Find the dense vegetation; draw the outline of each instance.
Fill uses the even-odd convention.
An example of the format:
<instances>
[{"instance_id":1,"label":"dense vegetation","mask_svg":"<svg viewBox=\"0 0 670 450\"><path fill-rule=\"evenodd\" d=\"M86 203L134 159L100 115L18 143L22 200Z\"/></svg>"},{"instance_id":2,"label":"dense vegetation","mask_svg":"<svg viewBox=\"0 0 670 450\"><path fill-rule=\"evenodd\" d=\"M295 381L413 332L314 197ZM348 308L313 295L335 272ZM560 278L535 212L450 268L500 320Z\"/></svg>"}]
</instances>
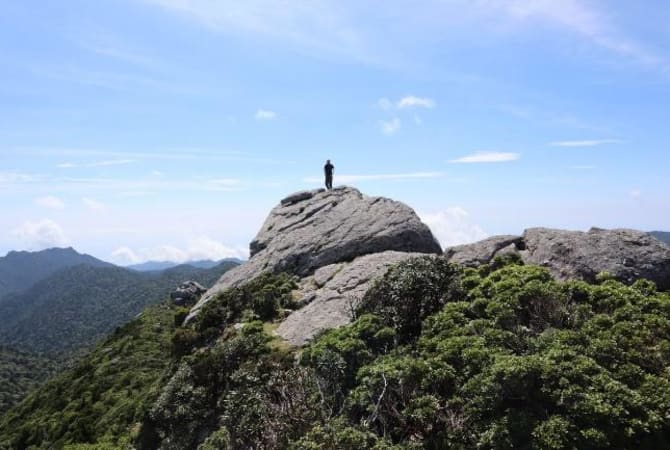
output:
<instances>
[{"instance_id":1,"label":"dense vegetation","mask_svg":"<svg viewBox=\"0 0 670 450\"><path fill-rule=\"evenodd\" d=\"M81 265L64 269L39 282L22 294L9 294L0 305L0 339L5 345L12 346L14 351L0 351L0 413L20 399L30 389L67 364L71 359L88 351L95 343L138 314L148 305L161 301L181 282L191 278L209 286L223 273L236 264L227 262L210 269L199 269L189 266L181 266L159 273L143 274L116 267L100 267Z\"/></svg>"},{"instance_id":2,"label":"dense vegetation","mask_svg":"<svg viewBox=\"0 0 670 450\"><path fill-rule=\"evenodd\" d=\"M24 397L28 391L34 388L42 381L52 374L55 369L54 363L44 358L38 356L23 352L4 346L0 346L0 414L1 414Z\"/></svg>"},{"instance_id":3,"label":"dense vegetation","mask_svg":"<svg viewBox=\"0 0 670 450\"><path fill-rule=\"evenodd\" d=\"M523 265L511 258L473 269L458 268L438 258L417 258L395 267L366 294L353 324L324 333L303 350L291 349L269 334L274 322L293 306L293 281L286 275L266 275L245 286L227 291L206 306L196 321L187 328L178 327L171 338L170 380L136 409L132 419L121 417L106 426L141 448L189 449L250 448L340 449L461 448L632 448L649 449L670 447L670 296L643 279L628 287L601 273L595 285L579 281L557 283L544 268ZM36 431L50 422L44 406L48 386L9 413L0 426L0 434L8 433L6 443L21 443L16 429L20 417L27 423L22 436L46 436ZM88 435L64 437L56 431L38 442L100 443L101 429ZM79 415L82 400L65 401L60 405ZM98 424L100 413L88 410L88 422ZM96 387L92 377L89 384L78 387L83 393ZM166 373L157 369L152 378L168 380ZM92 365L81 373L95 373L99 366ZM178 324L185 312L174 311ZM106 410L116 407L113 399Z\"/></svg>"},{"instance_id":4,"label":"dense vegetation","mask_svg":"<svg viewBox=\"0 0 670 450\"><path fill-rule=\"evenodd\" d=\"M13 251L0 258L0 302L2 302L2 297L9 293L24 291L36 283L63 269L83 264L98 267L111 267L112 265L85 254L80 254L71 248L53 248L37 252Z\"/></svg>"},{"instance_id":5,"label":"dense vegetation","mask_svg":"<svg viewBox=\"0 0 670 450\"><path fill-rule=\"evenodd\" d=\"M82 265L62 270L35 285L24 293L7 296L0 305L0 337L4 343L26 351L45 354L51 357L67 358L78 350L87 348L122 324L128 321L150 304L162 300L180 283L189 278L209 286L234 264L225 263L212 269L198 269L188 266L181 266L156 274L139 273L118 267L98 267Z\"/></svg>"},{"instance_id":6,"label":"dense vegetation","mask_svg":"<svg viewBox=\"0 0 670 450\"><path fill-rule=\"evenodd\" d=\"M34 445L43 448L59 448L69 443L104 443L110 446L122 446L129 441L135 424L141 421L142 417L156 398L168 375L170 342L174 329L174 310L167 303L149 307L137 318L120 328L111 336L97 346L95 350L78 362L74 367L44 384L3 417L0 421L0 448L22 449Z\"/></svg>"}]
</instances>

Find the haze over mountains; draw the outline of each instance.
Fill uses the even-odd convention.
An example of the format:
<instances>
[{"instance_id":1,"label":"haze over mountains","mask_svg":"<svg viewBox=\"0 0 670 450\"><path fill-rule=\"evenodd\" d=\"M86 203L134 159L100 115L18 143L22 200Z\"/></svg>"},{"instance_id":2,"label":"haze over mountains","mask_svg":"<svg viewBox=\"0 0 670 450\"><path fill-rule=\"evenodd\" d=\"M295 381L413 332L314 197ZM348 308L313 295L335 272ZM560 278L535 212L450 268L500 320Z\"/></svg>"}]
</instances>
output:
<instances>
[{"instance_id":1,"label":"haze over mountains","mask_svg":"<svg viewBox=\"0 0 670 450\"><path fill-rule=\"evenodd\" d=\"M210 269L224 262L234 262L239 264L243 261L237 258L226 258L217 261L211 260L200 260L188 261L180 263L171 261L149 261L142 263L125 266L126 268L142 272L147 271L160 271L172 268L181 265L186 265L203 269Z\"/></svg>"}]
</instances>

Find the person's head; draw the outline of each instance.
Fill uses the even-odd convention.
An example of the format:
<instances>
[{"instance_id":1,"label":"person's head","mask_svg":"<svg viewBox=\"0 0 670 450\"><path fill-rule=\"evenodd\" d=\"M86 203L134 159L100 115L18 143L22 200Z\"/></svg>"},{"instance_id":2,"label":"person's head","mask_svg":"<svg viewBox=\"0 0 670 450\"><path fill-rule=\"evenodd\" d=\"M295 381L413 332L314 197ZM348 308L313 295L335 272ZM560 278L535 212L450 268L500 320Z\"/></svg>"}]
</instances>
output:
<instances>
[{"instance_id":1,"label":"person's head","mask_svg":"<svg viewBox=\"0 0 670 450\"><path fill-rule=\"evenodd\" d=\"M330 160L329 159L325 162L328 164L330 164Z\"/></svg>"}]
</instances>

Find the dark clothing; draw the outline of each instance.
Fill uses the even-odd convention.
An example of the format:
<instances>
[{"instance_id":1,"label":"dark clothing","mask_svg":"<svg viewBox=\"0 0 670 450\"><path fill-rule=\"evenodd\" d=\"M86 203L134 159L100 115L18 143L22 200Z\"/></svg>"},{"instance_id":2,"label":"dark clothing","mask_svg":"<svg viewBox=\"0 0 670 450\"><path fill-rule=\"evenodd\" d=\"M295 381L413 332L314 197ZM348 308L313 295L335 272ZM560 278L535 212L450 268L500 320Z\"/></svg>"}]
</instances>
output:
<instances>
[{"instance_id":1,"label":"dark clothing","mask_svg":"<svg viewBox=\"0 0 670 450\"><path fill-rule=\"evenodd\" d=\"M325 180L325 184L327 189L332 189L333 173L334 167L332 164L328 163L324 166Z\"/></svg>"}]
</instances>

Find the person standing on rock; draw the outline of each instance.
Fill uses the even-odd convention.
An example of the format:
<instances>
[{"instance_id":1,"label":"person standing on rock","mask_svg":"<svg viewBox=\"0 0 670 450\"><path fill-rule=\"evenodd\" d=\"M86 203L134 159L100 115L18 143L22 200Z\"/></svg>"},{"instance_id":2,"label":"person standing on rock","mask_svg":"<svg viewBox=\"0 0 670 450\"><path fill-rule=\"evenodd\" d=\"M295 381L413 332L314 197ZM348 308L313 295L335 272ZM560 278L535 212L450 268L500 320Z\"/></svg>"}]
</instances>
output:
<instances>
[{"instance_id":1,"label":"person standing on rock","mask_svg":"<svg viewBox=\"0 0 670 450\"><path fill-rule=\"evenodd\" d=\"M328 190L331 190L332 188L334 165L331 164L330 160L327 160L325 166L324 165L325 181L325 185Z\"/></svg>"}]
</instances>

